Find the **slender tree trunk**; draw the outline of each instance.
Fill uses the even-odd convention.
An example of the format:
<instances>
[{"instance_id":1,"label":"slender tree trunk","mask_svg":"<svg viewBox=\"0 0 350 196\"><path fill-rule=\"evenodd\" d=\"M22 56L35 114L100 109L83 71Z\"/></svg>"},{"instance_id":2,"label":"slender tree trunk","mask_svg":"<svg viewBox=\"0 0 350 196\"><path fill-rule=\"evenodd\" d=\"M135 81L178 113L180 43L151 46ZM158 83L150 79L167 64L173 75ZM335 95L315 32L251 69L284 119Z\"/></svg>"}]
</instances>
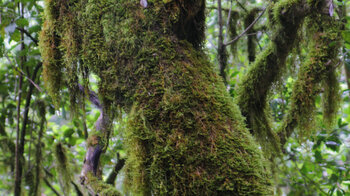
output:
<instances>
[{"instance_id":1,"label":"slender tree trunk","mask_svg":"<svg viewBox=\"0 0 350 196\"><path fill-rule=\"evenodd\" d=\"M218 59L219 65L220 75L223 79L225 85L227 85L227 76L226 72L227 62L227 54L226 47L224 44L223 28L224 24L222 14L222 4L221 0L218 0L218 23L219 27L218 46L218 50L217 48L218 55Z\"/></svg>"},{"instance_id":2,"label":"slender tree trunk","mask_svg":"<svg viewBox=\"0 0 350 196\"><path fill-rule=\"evenodd\" d=\"M23 76L24 75L20 74L19 79L18 93L17 112L17 117L16 138L16 144L15 165L15 178L14 195L16 196L20 196L21 194L22 171L23 170L22 166L24 161L23 156L22 144L20 128L21 104L22 94ZM19 3L18 6L19 15L23 18L23 8L21 3ZM22 52L25 48L24 41L24 34L22 31L21 36L21 42L22 40L21 46L21 48ZM23 57L22 55L20 62L20 69L23 70L25 59L24 55Z\"/></svg>"}]
</instances>

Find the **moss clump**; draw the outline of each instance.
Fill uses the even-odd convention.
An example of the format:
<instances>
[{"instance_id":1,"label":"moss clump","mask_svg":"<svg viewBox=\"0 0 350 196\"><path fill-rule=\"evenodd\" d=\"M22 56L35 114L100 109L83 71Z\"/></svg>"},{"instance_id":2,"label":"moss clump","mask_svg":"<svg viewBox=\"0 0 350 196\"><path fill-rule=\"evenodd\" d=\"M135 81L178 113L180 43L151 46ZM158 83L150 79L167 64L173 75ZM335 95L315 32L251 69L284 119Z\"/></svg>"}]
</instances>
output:
<instances>
[{"instance_id":1,"label":"moss clump","mask_svg":"<svg viewBox=\"0 0 350 196\"><path fill-rule=\"evenodd\" d=\"M80 2L76 0L60 1L46 0L45 3L44 21L43 29L40 36L40 43L39 43L42 55L44 68L43 73L45 83L49 93L53 99L56 106L59 106L59 93L60 89L63 84L67 84L70 94L71 110L73 114L77 114L77 108L76 104L79 97L81 96L78 87L78 70L82 73L83 78L87 81L86 67L80 61L78 67L79 55L79 51L81 51L81 42L77 22L78 17L75 6ZM61 77L64 71L65 78Z\"/></svg>"},{"instance_id":2,"label":"moss clump","mask_svg":"<svg viewBox=\"0 0 350 196\"><path fill-rule=\"evenodd\" d=\"M337 100L338 95L336 78L333 74L337 61L337 56L339 49L339 44L335 44L340 41L339 26L336 21L329 16L315 13L310 16L307 23L310 38L309 51L306 62L301 66L298 74L298 78L294 84L291 99L291 105L280 132L281 136L282 144L284 144L286 140L291 134L296 127L298 127L299 133L299 137L303 139L309 136L314 127L315 102L316 96L320 93L322 81L328 80L325 92L326 99L333 101L330 106L326 106L326 117L330 118L329 113L333 115L336 110ZM336 93L329 97L329 92Z\"/></svg>"},{"instance_id":3,"label":"moss clump","mask_svg":"<svg viewBox=\"0 0 350 196\"><path fill-rule=\"evenodd\" d=\"M183 0L175 1L151 0L147 9L142 8L138 0L92 0L86 1L82 0L72 5L80 8L69 8L77 11L79 29L82 42L79 60L100 78L99 93L106 104L119 106L129 113L128 125L125 133L125 139L127 154L125 189L135 194L152 195L272 195L272 187L269 168L258 147L244 126L243 119L237 106L233 104L219 76L215 73L204 52L198 49L202 41L204 18L204 0L187 1ZM193 28L198 29L199 37L192 37ZM68 58L64 53L61 58Z\"/></svg>"},{"instance_id":4,"label":"moss clump","mask_svg":"<svg viewBox=\"0 0 350 196\"><path fill-rule=\"evenodd\" d=\"M96 177L90 173L88 175L88 179L89 179L87 183L88 183L94 193L98 193L98 195L103 196L121 196L120 192L119 192L111 185L107 184L100 180Z\"/></svg>"},{"instance_id":5,"label":"moss clump","mask_svg":"<svg viewBox=\"0 0 350 196\"><path fill-rule=\"evenodd\" d=\"M58 48L59 42L59 38L55 30L55 21L47 19L49 18L48 16L43 25L43 28L40 34L40 48L41 54L43 61L43 78L45 82L45 85L50 95L54 99L55 106L59 106L59 93L62 83L61 60L61 56L60 52Z\"/></svg>"}]
</instances>

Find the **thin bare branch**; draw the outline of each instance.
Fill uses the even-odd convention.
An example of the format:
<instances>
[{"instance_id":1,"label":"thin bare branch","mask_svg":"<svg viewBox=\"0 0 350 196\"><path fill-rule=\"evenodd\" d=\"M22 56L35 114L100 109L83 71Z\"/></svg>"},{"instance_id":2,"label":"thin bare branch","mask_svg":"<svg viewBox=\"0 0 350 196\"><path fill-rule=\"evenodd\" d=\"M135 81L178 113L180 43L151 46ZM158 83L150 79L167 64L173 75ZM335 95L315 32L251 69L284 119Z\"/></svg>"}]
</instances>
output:
<instances>
[{"instance_id":1,"label":"thin bare branch","mask_svg":"<svg viewBox=\"0 0 350 196\"><path fill-rule=\"evenodd\" d=\"M248 32L259 20L262 17L266 10L269 5L265 7L259 15L245 30L239 35L232 40L226 43L224 43L225 46L229 45L235 42Z\"/></svg>"},{"instance_id":2,"label":"thin bare branch","mask_svg":"<svg viewBox=\"0 0 350 196\"><path fill-rule=\"evenodd\" d=\"M37 47L38 45L38 40L35 38L26 30L24 28L16 27L16 29L17 29L28 36L35 44Z\"/></svg>"}]
</instances>

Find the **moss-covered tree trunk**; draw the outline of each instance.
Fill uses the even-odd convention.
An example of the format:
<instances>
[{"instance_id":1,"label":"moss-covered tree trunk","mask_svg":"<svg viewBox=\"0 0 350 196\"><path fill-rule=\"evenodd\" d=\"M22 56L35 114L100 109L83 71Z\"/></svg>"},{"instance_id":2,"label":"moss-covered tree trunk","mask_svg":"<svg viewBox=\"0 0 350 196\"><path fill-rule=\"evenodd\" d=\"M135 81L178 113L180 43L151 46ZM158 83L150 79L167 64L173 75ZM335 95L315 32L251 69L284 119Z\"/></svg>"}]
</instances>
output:
<instances>
[{"instance_id":1,"label":"moss-covered tree trunk","mask_svg":"<svg viewBox=\"0 0 350 196\"><path fill-rule=\"evenodd\" d=\"M147 7L141 6L139 0L57 0L46 0L46 20L41 37L41 46L45 67L44 74L51 94L57 97L61 84L68 82L73 98L75 94L74 87L78 76L83 75L78 67L83 66L100 77L99 96L112 108L117 105L122 107L130 115L125 136L125 143L127 151L126 174L126 190L143 195L272 195L272 186L270 180L270 173L261 152L245 127L238 107L233 104L220 78L200 48L204 37L204 17L205 0L170 0L166 1L156 0L148 0ZM67 73L69 79L63 83L61 71ZM89 149L94 148L102 142L90 142ZM97 137L93 133L90 137ZM92 176L97 174L91 171Z\"/></svg>"},{"instance_id":2,"label":"moss-covered tree trunk","mask_svg":"<svg viewBox=\"0 0 350 196\"><path fill-rule=\"evenodd\" d=\"M99 158L102 153L107 150L109 136L112 129L110 126L117 107L128 113L127 129L124 134L125 147L127 152L125 190L140 195L272 195L271 173L259 147L246 128L239 108L234 104L226 91L222 80L209 62L201 48L204 37L205 0L141 0L85 0L46 0L45 22L40 41L44 67L44 77L50 93L57 102L62 84L66 84L70 92L72 105L85 93L76 93L88 90L88 73L95 73L99 78L99 95L102 114L94 133L89 134L87 153L82 174L83 183L89 188L90 192L102 195L120 195L101 181ZM324 10L331 0L285 0L271 3L269 11L270 23L274 32L272 42L257 59L242 82L237 100L242 112L247 118L246 122L254 135L260 137L263 145L273 143L275 147L279 148L277 135L270 129L265 112L268 92L282 74L287 57L297 39L297 31L307 16L325 15ZM323 35L322 25L327 28L326 23L316 23L317 32L322 32L319 37L320 51L325 50L326 55L311 57L316 62L304 65L311 68L334 58L335 53L326 53L336 48L325 49L334 40L327 40L328 35ZM79 91L78 80L84 81L85 89ZM312 74L325 73L326 68ZM63 74L69 78L63 80Z\"/></svg>"}]
</instances>

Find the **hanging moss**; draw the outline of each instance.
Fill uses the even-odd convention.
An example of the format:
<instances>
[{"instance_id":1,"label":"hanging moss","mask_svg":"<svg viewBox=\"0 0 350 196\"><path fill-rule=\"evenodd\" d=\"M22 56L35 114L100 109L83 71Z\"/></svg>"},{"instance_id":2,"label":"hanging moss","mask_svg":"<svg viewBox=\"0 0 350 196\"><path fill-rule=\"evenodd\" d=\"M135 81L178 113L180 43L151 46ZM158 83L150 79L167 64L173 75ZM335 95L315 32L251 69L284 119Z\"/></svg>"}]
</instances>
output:
<instances>
[{"instance_id":1,"label":"hanging moss","mask_svg":"<svg viewBox=\"0 0 350 196\"><path fill-rule=\"evenodd\" d=\"M228 33L229 37L231 40L238 36L237 29L237 24L239 17L239 13L236 11L232 11L231 14L230 20L228 24L229 24L228 29ZM230 45L230 49L233 56L236 57L237 53L237 43L239 42L235 42Z\"/></svg>"},{"instance_id":2,"label":"hanging moss","mask_svg":"<svg viewBox=\"0 0 350 196\"><path fill-rule=\"evenodd\" d=\"M215 72L204 52L198 49L202 43L204 33L201 25L204 24L204 0L182 1L149 0L147 9L142 8L138 0L92 0L86 1L82 0L75 4L78 18L78 27L81 34L82 45L79 59L88 69L99 77L99 95L104 99L105 103L118 105L129 113L128 126L124 134L127 153L125 188L129 193L145 195L272 195L272 187L269 168L258 147L244 126L243 119L237 106L233 104L220 78ZM199 37L191 36L197 30ZM68 58L64 53L61 58Z\"/></svg>"},{"instance_id":3,"label":"hanging moss","mask_svg":"<svg viewBox=\"0 0 350 196\"><path fill-rule=\"evenodd\" d=\"M299 138L303 139L310 135L314 129L315 100L317 95L320 94L322 81L326 81L325 92L324 96L327 101L331 101L325 106L325 116L326 122L330 123L337 110L339 92L338 87L334 73L335 66L338 61L337 56L340 45L336 43L340 41L339 26L334 19L327 15L323 14L314 14L310 16L307 24L310 38L309 50L307 60L300 68L297 81L295 82L291 99L291 104L290 109L282 126L281 134L282 144L284 144L286 140L291 134L296 127L298 127L299 133Z\"/></svg>"},{"instance_id":4,"label":"hanging moss","mask_svg":"<svg viewBox=\"0 0 350 196\"><path fill-rule=\"evenodd\" d=\"M57 20L58 30L59 34L61 38L60 49L63 55L62 58L62 66L65 70L65 78L70 95L70 108L73 115L76 115L78 112L78 108L76 104L81 96L78 86L78 63L81 39L80 32L78 28L77 21L77 14L76 9L74 5L79 1L75 0L68 0L66 1L58 1L60 6L60 14ZM81 63L79 66L83 66Z\"/></svg>"},{"instance_id":5,"label":"hanging moss","mask_svg":"<svg viewBox=\"0 0 350 196\"><path fill-rule=\"evenodd\" d=\"M326 78L323 80L322 85L324 88L324 90L322 98L323 110L323 120L327 129L329 129L333 128L336 120L337 114L339 110L341 98L340 87L338 79L336 70L335 69L331 69L327 74Z\"/></svg>"},{"instance_id":6,"label":"hanging moss","mask_svg":"<svg viewBox=\"0 0 350 196\"><path fill-rule=\"evenodd\" d=\"M80 96L80 93L78 87L78 64L81 38L76 19L78 18L75 5L79 2L77 0L59 1L45 0L45 6L46 4L44 15L45 20L40 37L40 47L42 55L44 67L43 75L46 86L57 107L58 107L60 98L58 93L63 84L67 84L70 95L71 111L73 115L78 113L76 104ZM80 63L80 70L84 71L84 65ZM62 73L63 71L65 75L63 80Z\"/></svg>"},{"instance_id":7,"label":"hanging moss","mask_svg":"<svg viewBox=\"0 0 350 196\"><path fill-rule=\"evenodd\" d=\"M69 195L71 186L71 176L70 167L68 159L66 150L62 143L56 143L54 147L54 153L56 160L56 169L58 174L60 174L59 180L62 190L65 195Z\"/></svg>"},{"instance_id":8,"label":"hanging moss","mask_svg":"<svg viewBox=\"0 0 350 196\"><path fill-rule=\"evenodd\" d=\"M257 39L256 35L252 35L252 33L255 33L255 29L253 27L246 32L247 34L247 40L248 56L249 62L254 62L255 60L256 55ZM259 8L251 8L248 13L244 18L244 27L246 28L253 23L253 22L256 18L257 15L260 10Z\"/></svg>"},{"instance_id":9,"label":"hanging moss","mask_svg":"<svg viewBox=\"0 0 350 196\"><path fill-rule=\"evenodd\" d=\"M61 56L60 52L58 48L59 42L59 38L55 30L55 20L50 20L50 15L47 15L44 23L43 28L40 34L40 47L41 54L43 61L43 77L45 84L46 88L47 88L50 95L52 97L56 107L59 105L59 93L62 83L61 60Z\"/></svg>"},{"instance_id":10,"label":"hanging moss","mask_svg":"<svg viewBox=\"0 0 350 196\"><path fill-rule=\"evenodd\" d=\"M246 118L246 121L252 133L262 146L267 155L273 152L279 151L279 143L277 135L270 127L270 115L266 115L267 101L268 94L272 87L272 85L280 79L281 75L285 69L285 62L288 55L293 47L295 42L297 39L297 33L308 10L305 10L304 3L300 0L284 0L277 3L272 3L270 8L268 9L269 17L269 23L270 29L274 32L271 43L266 48L257 58L241 81L238 88L236 101L241 109L242 113Z\"/></svg>"}]
</instances>

